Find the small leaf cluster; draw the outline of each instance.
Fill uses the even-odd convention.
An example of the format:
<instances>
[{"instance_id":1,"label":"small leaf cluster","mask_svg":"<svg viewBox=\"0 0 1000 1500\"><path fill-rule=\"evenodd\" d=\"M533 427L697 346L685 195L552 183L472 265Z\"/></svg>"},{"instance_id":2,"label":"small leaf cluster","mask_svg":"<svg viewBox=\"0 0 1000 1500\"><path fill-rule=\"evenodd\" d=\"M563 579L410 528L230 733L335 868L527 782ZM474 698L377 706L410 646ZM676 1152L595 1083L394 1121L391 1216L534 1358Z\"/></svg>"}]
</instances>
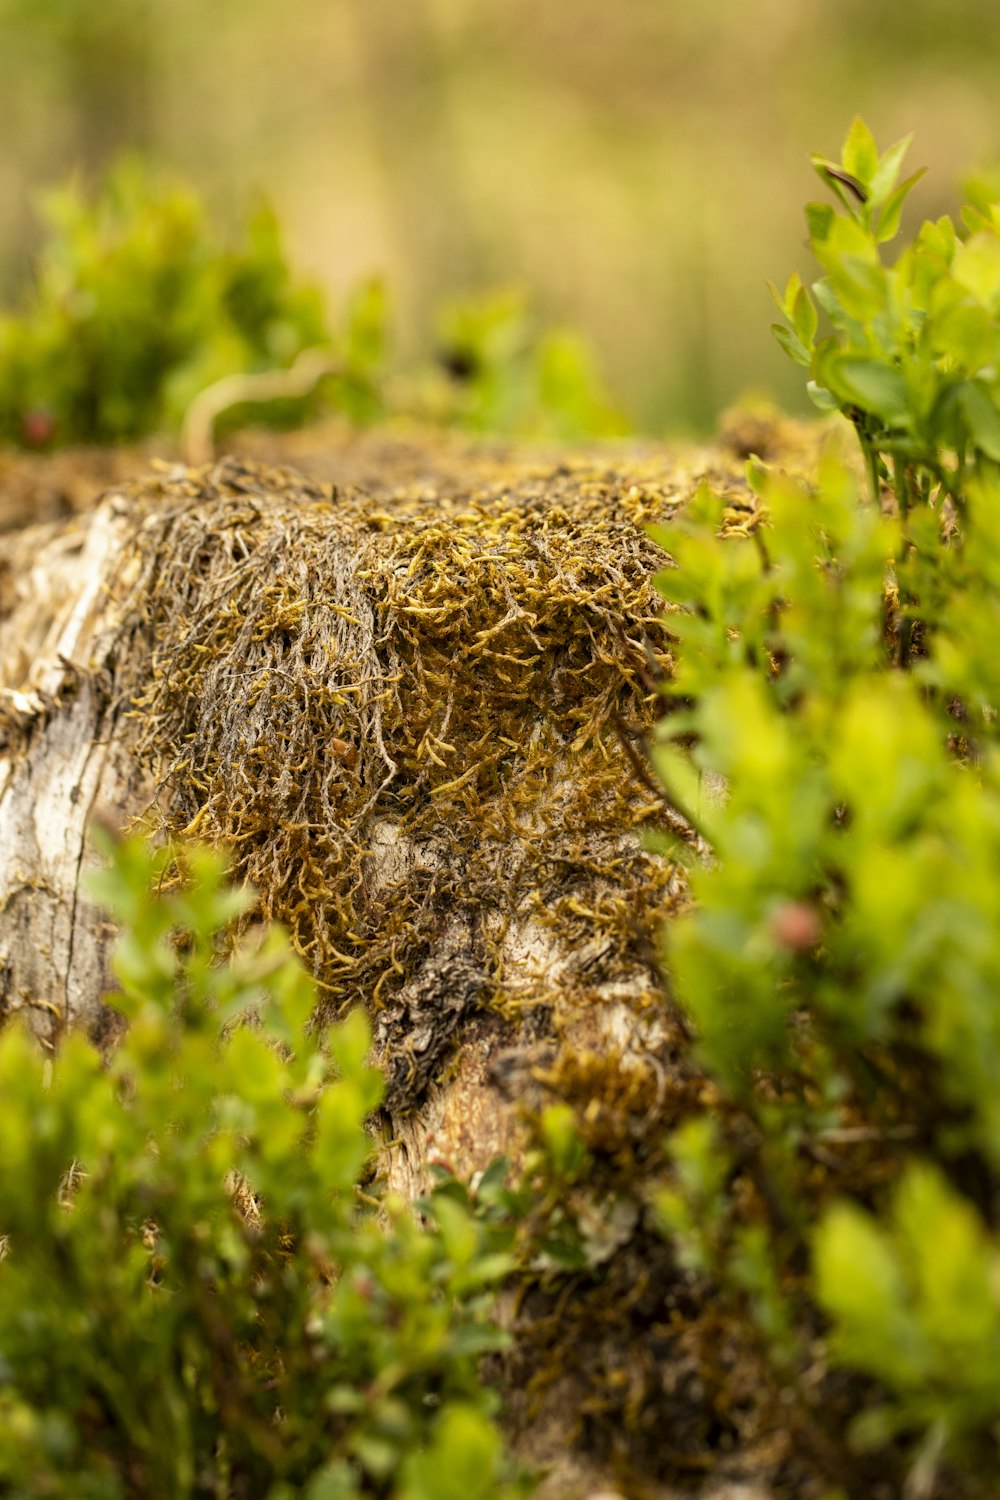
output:
<instances>
[{"instance_id":1,"label":"small leaf cluster","mask_svg":"<svg viewBox=\"0 0 1000 1500\"><path fill-rule=\"evenodd\" d=\"M4 1495L92 1500L210 1496L321 1500L364 1495L423 1500L479 1500L512 1492L478 1363L504 1340L489 1319L493 1287L508 1268L500 1219L489 1225L459 1185L431 1195L420 1217L373 1182L370 1118L382 1095L382 1075L367 1065L368 1023L356 1012L321 1038L311 1027L315 988L278 930L249 935L224 958L223 938L251 898L227 884L223 859L197 847L178 855L136 839L114 844L93 890L120 923L114 1003L129 1021L125 1038L106 1060L77 1032L46 1058L26 1028L12 1023L0 1034L0 1231L0 1490Z\"/></svg>"},{"instance_id":2,"label":"small leaf cluster","mask_svg":"<svg viewBox=\"0 0 1000 1500\"><path fill-rule=\"evenodd\" d=\"M744 525L722 533L723 502L705 489L685 515L656 534L674 562L659 578L680 662L653 759L670 797L710 844L710 861L681 848L696 903L665 935L668 981L695 1028L697 1054L719 1092L711 1117L695 1115L672 1138L674 1174L654 1203L687 1264L710 1276L755 1320L795 1403L822 1423L827 1369L838 1364L865 1376L843 1416L849 1448L909 1453L913 1493L986 1493L1000 1457L1000 1104L1000 719L996 662L1000 489L994 458L974 424L935 426L948 390L963 412L970 380L1000 424L1000 391L980 355L942 354L941 327L987 328L964 251L942 262L919 319L909 293L939 226L925 226L894 272L882 271L864 249L895 224L899 149L880 158L856 124L839 165L821 164L849 211L814 232L831 271L822 296L838 332L817 344L806 294L793 286L787 306L817 376L854 415L863 447L919 469L919 481L863 496L850 472L828 460L812 485L748 465L758 510ZM966 244L981 265L996 234L990 208ZM879 367L896 372L899 405L889 405Z\"/></svg>"},{"instance_id":3,"label":"small leaf cluster","mask_svg":"<svg viewBox=\"0 0 1000 1500\"><path fill-rule=\"evenodd\" d=\"M814 155L813 166L840 204L812 203L806 209L810 247L824 274L809 290L794 273L782 293L770 288L786 322L773 329L785 352L810 371L809 391L820 408L842 412L855 424L867 459L874 494L882 481L890 482L903 509L942 487L960 506L969 476L986 462L1000 463L1000 207L984 202L964 208L962 231L946 216L924 224L891 266L884 261L883 245L897 237L904 200L923 174L920 170L899 181L909 137L879 154L867 124L856 117L848 133L838 162Z\"/></svg>"},{"instance_id":4,"label":"small leaf cluster","mask_svg":"<svg viewBox=\"0 0 1000 1500\"><path fill-rule=\"evenodd\" d=\"M175 429L197 392L225 375L288 366L304 349L332 343L342 351L345 371L333 394L355 417L371 416L383 353L385 312L378 287L364 288L346 309L343 333L332 339L318 288L295 280L288 266L274 213L263 204L250 216L241 245L229 246L215 233L199 200L188 188L157 179L135 159L119 163L92 197L73 184L49 195L43 204L47 235L27 299L19 310L0 315L0 439L33 448L56 443L111 443ZM279 404L268 414L276 421L300 421L311 408L300 401Z\"/></svg>"}]
</instances>

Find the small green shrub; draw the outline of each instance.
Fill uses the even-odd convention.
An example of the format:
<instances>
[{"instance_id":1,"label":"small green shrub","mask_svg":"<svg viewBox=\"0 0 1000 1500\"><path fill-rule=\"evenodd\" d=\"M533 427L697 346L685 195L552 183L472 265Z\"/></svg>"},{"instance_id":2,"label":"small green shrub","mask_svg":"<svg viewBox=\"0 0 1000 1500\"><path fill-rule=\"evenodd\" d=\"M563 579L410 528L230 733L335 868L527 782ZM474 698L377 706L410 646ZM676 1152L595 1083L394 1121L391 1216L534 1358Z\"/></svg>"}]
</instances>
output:
<instances>
[{"instance_id":1,"label":"small green shrub","mask_svg":"<svg viewBox=\"0 0 1000 1500\"><path fill-rule=\"evenodd\" d=\"M32 447L55 442L110 443L177 428L188 405L201 390L226 375L289 366L304 349L329 344L342 355L344 371L326 393L355 417L367 419L380 409L377 393L383 350L384 311L378 287L364 289L346 309L343 331L334 340L328 330L319 289L295 281L287 265L275 216L263 205L250 217L243 245L228 248L210 226L203 207L188 189L154 179L136 160L120 163L93 199L71 186L49 196L44 207L49 234L25 306L0 318L0 439ZM253 418L295 423L319 408L316 397L255 409Z\"/></svg>"},{"instance_id":2,"label":"small green shrub","mask_svg":"<svg viewBox=\"0 0 1000 1500\"><path fill-rule=\"evenodd\" d=\"M1000 1429L1000 734L997 664L1000 458L1000 208L969 211L964 238L945 220L924 227L890 270L879 260L912 179L895 186L904 143L879 157L866 127L855 121L839 164L816 162L847 212L809 207L811 242L826 276L809 293L795 277L780 300L791 327L781 341L811 372L815 395L848 415L860 438L872 492L863 500L850 474L829 463L812 487L748 466L759 510L735 535L720 535L723 505L706 490L684 517L657 534L675 562L659 579L678 641L678 670L654 759L665 786L712 846L708 863L682 848L696 905L666 936L669 983L696 1028L698 1056L719 1090L713 1119L694 1117L671 1141L676 1176L654 1199L661 1222L688 1261L755 1317L793 1403L811 1404L818 1424L830 1385L815 1372L835 1363L863 1375L844 1407L854 1447L885 1449L886 1472L908 1451L912 1493L992 1494ZM822 335L817 304L833 331Z\"/></svg>"},{"instance_id":3,"label":"small green shrub","mask_svg":"<svg viewBox=\"0 0 1000 1500\"><path fill-rule=\"evenodd\" d=\"M222 937L250 900L227 885L220 856L197 848L178 856L133 840L115 846L94 890L123 927L114 962L128 1034L106 1062L79 1034L67 1035L55 1057L44 1057L26 1029L11 1024L0 1035L0 1228L6 1253L0 1263L0 1494L99 1500L204 1496L280 1499L395 1495L411 1500L483 1500L509 1491L479 1359L504 1341L489 1320L493 1285L508 1269L502 1214L477 1215L468 1191L449 1181L424 1204L425 1224L370 1180L374 1139L365 1124L381 1098L382 1078L365 1064L370 1035L356 1012L322 1039L310 1029L315 987L276 930L245 941L222 962Z\"/></svg>"}]
</instances>

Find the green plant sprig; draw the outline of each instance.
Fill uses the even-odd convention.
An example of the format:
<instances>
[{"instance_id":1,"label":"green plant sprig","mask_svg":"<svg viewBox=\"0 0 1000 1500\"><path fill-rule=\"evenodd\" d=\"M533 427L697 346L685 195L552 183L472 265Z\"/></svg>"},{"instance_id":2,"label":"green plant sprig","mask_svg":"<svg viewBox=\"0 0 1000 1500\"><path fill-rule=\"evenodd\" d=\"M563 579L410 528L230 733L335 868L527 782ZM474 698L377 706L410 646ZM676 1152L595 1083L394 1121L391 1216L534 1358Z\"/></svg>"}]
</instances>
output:
<instances>
[{"instance_id":1,"label":"green plant sprig","mask_svg":"<svg viewBox=\"0 0 1000 1500\"><path fill-rule=\"evenodd\" d=\"M810 485L748 465L762 537L718 534L722 502L707 492L657 536L677 564L659 576L680 658L672 689L691 704L680 723L665 717L653 761L667 788L699 808L713 862L687 859L695 904L665 934L669 981L694 1030L697 1054L719 1090L710 1115L694 1115L669 1141L674 1171L655 1200L663 1228L697 1272L712 1277L734 1318L751 1318L774 1355L775 1381L822 1426L832 1398L843 1440L825 1424L828 1451L878 1453L875 1471L924 1494L988 1495L996 1474L1000 1376L1000 1199L1000 896L1000 671L996 668L1000 578L1000 209L981 197L958 232L948 218L923 225L890 267L881 258L916 176L899 181L906 140L880 156L863 121L854 121L839 160L813 159L840 206L809 205L810 243L826 275L809 291L795 275L780 296L782 346L809 371L814 398L854 422L865 458L870 494L829 461ZM835 1366L865 1379L834 1391L815 1371ZM724 799L700 797L707 773L727 785Z\"/></svg>"},{"instance_id":2,"label":"green plant sprig","mask_svg":"<svg viewBox=\"0 0 1000 1500\"><path fill-rule=\"evenodd\" d=\"M874 496L889 485L903 514L942 491L961 509L970 479L987 465L1000 462L1000 416L996 410L1000 365L1000 216L995 209L966 209L964 238L948 217L924 224L893 265L884 264L882 246L896 237L906 199L923 174L921 170L899 181L909 136L880 155L866 123L856 117L846 137L839 161L813 156L813 168L840 203L841 213L828 203L811 203L806 209L810 246L825 275L809 289L793 273L783 292L770 288L786 323L775 325L774 334L790 357L810 371L809 392L820 409L841 411L856 427Z\"/></svg>"}]
</instances>

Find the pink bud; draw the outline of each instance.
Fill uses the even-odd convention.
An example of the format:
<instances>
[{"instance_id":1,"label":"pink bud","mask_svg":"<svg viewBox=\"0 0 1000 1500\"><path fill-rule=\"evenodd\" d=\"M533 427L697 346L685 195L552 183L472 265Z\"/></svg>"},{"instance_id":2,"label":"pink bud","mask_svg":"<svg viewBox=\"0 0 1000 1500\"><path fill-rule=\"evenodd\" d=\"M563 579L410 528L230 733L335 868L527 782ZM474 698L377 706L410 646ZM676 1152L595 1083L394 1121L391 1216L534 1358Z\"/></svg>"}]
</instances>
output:
<instances>
[{"instance_id":1,"label":"pink bud","mask_svg":"<svg viewBox=\"0 0 1000 1500\"><path fill-rule=\"evenodd\" d=\"M56 430L56 422L52 414L43 408L34 408L24 415L21 422L22 440L26 446L34 448L46 447L52 440Z\"/></svg>"},{"instance_id":2,"label":"pink bud","mask_svg":"<svg viewBox=\"0 0 1000 1500\"><path fill-rule=\"evenodd\" d=\"M788 901L777 906L771 914L769 925L772 937L782 947L791 952L802 952L811 949L819 942L822 935L822 926L819 914L814 907L804 902Z\"/></svg>"}]
</instances>

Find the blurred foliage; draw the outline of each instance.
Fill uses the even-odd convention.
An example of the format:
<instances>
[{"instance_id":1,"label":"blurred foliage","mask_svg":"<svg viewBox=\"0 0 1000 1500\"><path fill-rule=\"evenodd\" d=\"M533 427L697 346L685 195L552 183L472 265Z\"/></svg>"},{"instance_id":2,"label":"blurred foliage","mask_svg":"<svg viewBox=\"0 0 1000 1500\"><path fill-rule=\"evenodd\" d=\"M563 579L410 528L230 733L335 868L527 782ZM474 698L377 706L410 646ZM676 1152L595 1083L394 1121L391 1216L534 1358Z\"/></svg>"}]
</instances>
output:
<instances>
[{"instance_id":1,"label":"blurred foliage","mask_svg":"<svg viewBox=\"0 0 1000 1500\"><path fill-rule=\"evenodd\" d=\"M225 373L288 364L304 348L328 341L321 298L317 288L295 284L286 264L274 215L263 206L251 217L241 248L226 248L209 227L202 206L187 188L155 181L136 161L121 163L92 201L72 185L48 196L44 209L50 234L23 310L0 318L0 435L10 441L42 446L45 442L114 442L175 425L195 393Z\"/></svg>"},{"instance_id":2,"label":"blurred foliage","mask_svg":"<svg viewBox=\"0 0 1000 1500\"><path fill-rule=\"evenodd\" d=\"M40 63L68 107L72 123L77 166L98 173L105 169L110 158L124 149L148 149L153 138L156 107L156 77L164 38L157 21L157 0L110 0L96 7L79 0L0 0L0 28L6 33L7 45L22 66Z\"/></svg>"},{"instance_id":3,"label":"blurred foliage","mask_svg":"<svg viewBox=\"0 0 1000 1500\"><path fill-rule=\"evenodd\" d=\"M806 406L793 373L768 344L762 286L775 266L794 265L807 169L800 142L834 137L848 99L890 140L920 118L934 176L917 187L914 214L938 215L959 172L1000 158L994 63L1000 43L1000 11L992 0L923 0L903 8L844 0L706 0L697 6L591 0L447 0L299 0L293 11L274 0L112 0L100 7L73 0L0 0L0 84L7 150L0 164L0 291L10 297L38 240L29 207L35 189L80 166L91 182L121 148L139 147L188 177L230 225L257 187L277 206L295 261L321 276L333 306L374 267L394 291L401 350L408 364L428 345L437 310L446 299L510 280L527 288L545 321L583 329L613 387L645 430L710 425L747 387L771 388L784 405Z\"/></svg>"},{"instance_id":4,"label":"blurred foliage","mask_svg":"<svg viewBox=\"0 0 1000 1500\"><path fill-rule=\"evenodd\" d=\"M454 303L443 313L438 357L392 375L389 363L389 310L384 288L376 279L363 282L345 299L339 328L329 332L319 290L294 278L286 260L275 215L262 204L249 220L241 247L223 245L192 190L160 180L134 159L121 163L92 198L74 185L48 195L44 212L49 231L30 294L20 312L0 316L0 437L27 447L43 447L55 442L112 442L175 429L199 392L230 375L287 368L306 350L330 350L331 369L308 395L258 401L240 391L221 417L222 432L250 423L295 426L332 407L358 424L400 414L476 431L570 440L623 434L628 425L605 394L583 340L567 330L539 330L520 293L503 292Z\"/></svg>"},{"instance_id":5,"label":"blurred foliage","mask_svg":"<svg viewBox=\"0 0 1000 1500\"><path fill-rule=\"evenodd\" d=\"M538 330L530 316L525 295L509 289L453 302L443 310L439 323L437 369L417 376L411 398L416 411L437 421L482 433L515 433L522 436L573 441L622 435L629 430L624 414L613 405L598 377L591 354L582 338L571 330Z\"/></svg>"},{"instance_id":6,"label":"blurred foliage","mask_svg":"<svg viewBox=\"0 0 1000 1500\"><path fill-rule=\"evenodd\" d=\"M505 1470L490 1397L479 1379L480 1359L505 1341L489 1319L493 1287L510 1266L502 1211L478 1216L468 1191L455 1182L419 1206L423 1217L372 1181L370 1117L382 1097L382 1076L367 1066L368 1024L357 1012L322 1038L310 1027L316 991L279 931L257 932L223 958L223 936L252 901L227 883L221 856L195 847L182 854L104 838L110 862L92 888L122 926L113 967L122 989L111 998L130 1026L112 1057L103 1060L79 1033L66 1036L55 1058L44 1056L24 1026L11 1023L0 1035L0 1231L0 1490L6 1496L102 1500L220 1495L277 1500L393 1495L405 1500L480 1500L519 1492Z\"/></svg>"},{"instance_id":7,"label":"blurred foliage","mask_svg":"<svg viewBox=\"0 0 1000 1500\"><path fill-rule=\"evenodd\" d=\"M653 759L666 787L707 838L715 858L705 863L682 846L696 906L665 935L670 985L696 1027L697 1054L720 1090L713 1118L693 1118L671 1141L676 1177L658 1196L660 1218L694 1263L755 1317L788 1384L822 1402L828 1361L865 1373L876 1387L858 1387L850 1438L859 1450L911 1438L908 1493L992 1494L1000 1428L1000 1116L996 1085L1000 1069L1000 724L996 714L1000 473L992 435L1000 417L995 365L1000 328L998 209L970 210L962 235L946 220L923 226L892 269L882 268L878 244L892 235L902 145L880 157L864 124L855 121L839 162L816 161L846 213L806 210L825 279L811 290L834 331L820 337L812 298L794 277L781 301L792 331L783 341L857 428L873 489L863 500L849 474L829 463L812 489L749 464L759 507L734 537L717 533L723 504L706 490L679 521L657 533L674 562L660 577L680 662ZM707 774L725 779L722 799L703 795ZM830 1319L819 1344L816 1308Z\"/></svg>"}]
</instances>

